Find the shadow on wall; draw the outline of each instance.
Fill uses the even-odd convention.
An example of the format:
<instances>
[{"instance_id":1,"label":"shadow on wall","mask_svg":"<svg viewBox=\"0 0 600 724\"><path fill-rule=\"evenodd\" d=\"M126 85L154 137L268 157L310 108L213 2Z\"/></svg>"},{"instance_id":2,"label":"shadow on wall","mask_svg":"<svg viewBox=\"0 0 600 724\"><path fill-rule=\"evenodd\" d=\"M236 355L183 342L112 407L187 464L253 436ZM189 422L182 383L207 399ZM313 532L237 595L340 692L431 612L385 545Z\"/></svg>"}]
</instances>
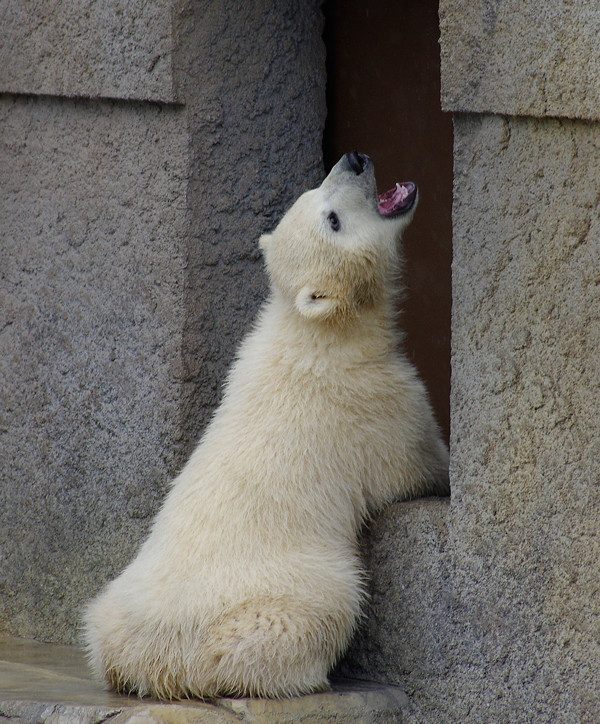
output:
<instances>
[{"instance_id":1,"label":"shadow on wall","mask_svg":"<svg viewBox=\"0 0 600 724\"><path fill-rule=\"evenodd\" d=\"M358 0L329 0L323 4L326 20L325 41L327 49L327 96L328 114L324 137L324 159L327 172L343 153L354 148L370 155L374 161L380 191L390 188L396 181L413 180L420 186L420 206L404 240L406 296L402 304L401 324L406 332L406 350L427 384L438 421L447 441L449 435L451 270L452 236L453 131L451 115L442 113L440 105L440 74L438 0L382 2Z\"/></svg>"}]
</instances>

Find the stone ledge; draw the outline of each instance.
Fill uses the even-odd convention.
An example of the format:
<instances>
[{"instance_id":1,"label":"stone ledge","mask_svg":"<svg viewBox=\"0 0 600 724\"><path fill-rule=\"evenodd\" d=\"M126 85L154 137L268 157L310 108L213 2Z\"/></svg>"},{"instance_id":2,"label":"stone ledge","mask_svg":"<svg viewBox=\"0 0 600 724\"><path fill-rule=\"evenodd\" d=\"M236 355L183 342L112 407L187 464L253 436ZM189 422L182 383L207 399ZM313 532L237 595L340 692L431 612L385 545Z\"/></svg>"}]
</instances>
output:
<instances>
[{"instance_id":1,"label":"stone ledge","mask_svg":"<svg viewBox=\"0 0 600 724\"><path fill-rule=\"evenodd\" d=\"M211 703L189 701L166 704L147 699L115 695L106 691L90 677L82 651L75 647L22 640L0 634L0 722L9 721L21 724L125 724L163 723L174 724L224 724L238 722L250 724L316 724L325 723L392 724L404 722L403 711L408 699L403 691L395 687L355 680L335 680L331 691L287 700L235 699L221 699Z\"/></svg>"}]
</instances>

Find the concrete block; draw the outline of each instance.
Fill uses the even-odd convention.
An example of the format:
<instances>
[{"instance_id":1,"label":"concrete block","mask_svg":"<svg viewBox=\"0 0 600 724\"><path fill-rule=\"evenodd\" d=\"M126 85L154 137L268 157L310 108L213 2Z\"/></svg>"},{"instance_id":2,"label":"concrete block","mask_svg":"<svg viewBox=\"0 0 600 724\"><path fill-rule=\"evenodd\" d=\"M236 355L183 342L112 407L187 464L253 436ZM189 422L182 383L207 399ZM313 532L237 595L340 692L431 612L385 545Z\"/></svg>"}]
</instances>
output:
<instances>
[{"instance_id":1,"label":"concrete block","mask_svg":"<svg viewBox=\"0 0 600 724\"><path fill-rule=\"evenodd\" d=\"M187 148L179 110L104 102L5 97L0 103L3 132L0 269L1 278L0 371L0 441L3 465L0 499L0 628L48 639L69 639L76 635L80 605L87 592L128 560L159 502L168 478L175 472L180 436L182 375L180 356L184 309L182 301Z\"/></svg>"},{"instance_id":2,"label":"concrete block","mask_svg":"<svg viewBox=\"0 0 600 724\"><path fill-rule=\"evenodd\" d=\"M326 722L344 724L350 722L357 724L370 724L377 722L383 724L400 724L404 721L403 710L407 703L407 697L401 689L366 681L350 680L334 680L331 691L285 700L245 699L223 699L218 701L220 706L235 713L241 721L251 724L320 724Z\"/></svg>"},{"instance_id":3,"label":"concrete block","mask_svg":"<svg viewBox=\"0 0 600 724\"><path fill-rule=\"evenodd\" d=\"M322 41L323 17L319 2L290 0L275 4L212 0L190 5L190 14L183 17L179 30L180 46L177 56L183 78L182 83L191 138L188 186L189 227L184 286L185 314L182 354L186 381L184 400L189 450L198 437L220 397L220 387L240 339L249 328L268 288L257 243L261 233L272 230L286 209L304 191L318 184L323 179L322 136L325 119L325 49Z\"/></svg>"},{"instance_id":4,"label":"concrete block","mask_svg":"<svg viewBox=\"0 0 600 724\"><path fill-rule=\"evenodd\" d=\"M464 635L456 643L454 666L468 672L470 715L472 721L594 722L600 718L600 697L596 683L600 668L600 601L597 584L600 573L600 480L598 466L600 455L600 355L600 222L597 211L600 126L572 121L462 117L455 119L455 178L453 296L452 465L453 490L450 535L455 567L454 584Z\"/></svg>"},{"instance_id":5,"label":"concrete block","mask_svg":"<svg viewBox=\"0 0 600 724\"><path fill-rule=\"evenodd\" d=\"M0 45L0 91L12 93L133 99L171 102L177 100L173 71L174 29L176 25L176 5L170 0L115 0L111 2L90 0L44 0L40 2L7 0L2 7L3 38L10 40Z\"/></svg>"},{"instance_id":6,"label":"concrete block","mask_svg":"<svg viewBox=\"0 0 600 724\"><path fill-rule=\"evenodd\" d=\"M461 0L440 0L442 79L442 105L447 110L458 112L477 112L535 116L560 116L583 119L600 120L600 89L596 80L600 74L600 50L597 40L600 34L600 6L585 0L539 3L534 0L476 0L466 3Z\"/></svg>"},{"instance_id":7,"label":"concrete block","mask_svg":"<svg viewBox=\"0 0 600 724\"><path fill-rule=\"evenodd\" d=\"M363 620L348 653L337 669L343 675L393 684L408 692L410 704L406 708L407 720L428 721L426 713L433 717L430 721L440 721L436 703L448 666L454 632L453 617L452 557L449 548L449 530L450 498L431 498L392 505L373 521L362 540L362 550L368 577L368 599ZM454 703L444 700L444 721L455 721L450 718ZM428 703L432 704L431 711L427 712Z\"/></svg>"}]
</instances>

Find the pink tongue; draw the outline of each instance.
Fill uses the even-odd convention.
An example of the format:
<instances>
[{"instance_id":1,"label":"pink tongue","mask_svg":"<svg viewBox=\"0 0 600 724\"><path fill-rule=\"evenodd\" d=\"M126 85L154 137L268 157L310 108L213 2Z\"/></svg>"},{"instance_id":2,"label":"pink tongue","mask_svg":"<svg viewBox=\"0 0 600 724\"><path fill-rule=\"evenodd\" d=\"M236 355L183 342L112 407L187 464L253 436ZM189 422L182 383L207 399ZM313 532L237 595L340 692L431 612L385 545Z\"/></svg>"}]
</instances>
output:
<instances>
[{"instance_id":1,"label":"pink tongue","mask_svg":"<svg viewBox=\"0 0 600 724\"><path fill-rule=\"evenodd\" d=\"M381 214L385 216L393 215L402 209L405 205L406 200L410 197L414 189L413 184L403 184L397 183L395 187L381 194L377 197L378 207Z\"/></svg>"}]
</instances>

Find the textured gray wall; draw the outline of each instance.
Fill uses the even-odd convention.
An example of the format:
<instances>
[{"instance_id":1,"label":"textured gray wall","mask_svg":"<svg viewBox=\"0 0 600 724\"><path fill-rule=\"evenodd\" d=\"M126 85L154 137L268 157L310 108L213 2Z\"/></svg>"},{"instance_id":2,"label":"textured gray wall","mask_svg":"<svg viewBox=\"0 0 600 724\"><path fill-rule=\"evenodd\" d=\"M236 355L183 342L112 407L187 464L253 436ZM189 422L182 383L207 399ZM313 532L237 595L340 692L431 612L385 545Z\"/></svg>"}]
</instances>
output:
<instances>
[{"instance_id":1,"label":"textured gray wall","mask_svg":"<svg viewBox=\"0 0 600 724\"><path fill-rule=\"evenodd\" d=\"M469 633L459 652L465 666L470 667L473 681L472 717L489 712L523 711L523 722L594 722L600 720L600 598L597 591L600 573L600 222L598 218L600 125L569 121L466 116L455 119L455 234L453 335L453 416L456 426L453 454L453 539L457 569L455 585Z\"/></svg>"},{"instance_id":2,"label":"textured gray wall","mask_svg":"<svg viewBox=\"0 0 600 724\"><path fill-rule=\"evenodd\" d=\"M588 0L551 1L542 3L528 0L440 0L440 15L442 38L442 100L446 109L458 112L477 112L539 117L563 116L575 119L600 119L600 56L598 52L598 38L600 34L600 6Z\"/></svg>"},{"instance_id":3,"label":"textured gray wall","mask_svg":"<svg viewBox=\"0 0 600 724\"><path fill-rule=\"evenodd\" d=\"M5 95L0 101L0 114L3 133L0 208L1 237L0 412L1 477L0 494L0 627L18 634L63 640L73 636L80 599L111 569L126 560L176 463L174 442L180 434L180 361L185 211L186 135L178 108Z\"/></svg>"},{"instance_id":4,"label":"textured gray wall","mask_svg":"<svg viewBox=\"0 0 600 724\"><path fill-rule=\"evenodd\" d=\"M600 721L600 413L600 222L598 217L600 160L600 106L596 85L584 87L586 77L600 65L597 6L587 3L480 1L473 3L441 0L443 93L447 109L455 113L455 152L451 436L452 501L420 501L392 507L375 523L365 541L365 555L373 570L369 616L341 670L401 685L411 697L408 720L415 723L590 724ZM554 112L588 121L543 117Z\"/></svg>"},{"instance_id":5,"label":"textured gray wall","mask_svg":"<svg viewBox=\"0 0 600 724\"><path fill-rule=\"evenodd\" d=\"M165 101L176 101L173 70L173 53L177 46L171 22L173 14L176 23L182 3L175 4L170 0L115 0L100 2L93 0L4 0L0 6L4 42L0 46L0 87L3 92L28 93L74 97L97 97Z\"/></svg>"},{"instance_id":6,"label":"textured gray wall","mask_svg":"<svg viewBox=\"0 0 600 724\"><path fill-rule=\"evenodd\" d=\"M214 0L194 5L195 11L184 17L179 32L182 48L177 60L186 70L180 83L185 89L190 129L189 234L185 264L185 323L183 331L184 397L186 424L193 443L207 419L207 412L217 403L221 380L242 334L247 330L266 291L266 280L257 244L259 233L273 228L286 208L301 192L319 183L323 175L321 142L325 118L325 50L321 39L323 22L319 3L305 0L279 2L237 3Z\"/></svg>"},{"instance_id":7,"label":"textured gray wall","mask_svg":"<svg viewBox=\"0 0 600 724\"><path fill-rule=\"evenodd\" d=\"M452 650L456 645L457 636L452 585L452 563L449 547L449 503L447 499L432 499L393 504L372 522L362 541L363 557L369 573L368 598L363 621L347 655L338 668L342 675L396 684L402 687L409 697L414 723L468 721L472 720L453 717L456 699L447 689Z\"/></svg>"},{"instance_id":8,"label":"textured gray wall","mask_svg":"<svg viewBox=\"0 0 600 724\"><path fill-rule=\"evenodd\" d=\"M81 604L128 561L142 540L170 481L191 449L217 402L221 383L240 337L248 328L266 288L256 242L299 192L317 183L322 174L321 137L325 114L322 18L318 2L262 2L126 3L100 14L92 2L59 14L54 3L21 3L7 3L4 28L15 49L10 63L0 62L0 121L3 129L0 156L0 630L55 641L75 641Z\"/></svg>"}]
</instances>

